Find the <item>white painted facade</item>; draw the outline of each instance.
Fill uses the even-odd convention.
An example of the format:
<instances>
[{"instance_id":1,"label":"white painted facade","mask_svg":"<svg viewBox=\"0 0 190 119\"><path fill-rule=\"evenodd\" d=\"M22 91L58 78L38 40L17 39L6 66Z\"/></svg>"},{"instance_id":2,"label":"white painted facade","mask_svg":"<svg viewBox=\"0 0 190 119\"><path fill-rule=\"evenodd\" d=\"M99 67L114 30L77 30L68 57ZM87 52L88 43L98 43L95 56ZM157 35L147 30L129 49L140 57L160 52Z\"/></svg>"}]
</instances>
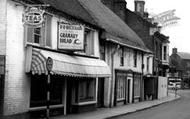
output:
<instances>
[{"instance_id":1,"label":"white painted facade","mask_svg":"<svg viewBox=\"0 0 190 119\"><path fill-rule=\"evenodd\" d=\"M22 4L14 2L10 0L1 0L0 3L0 15L2 16L0 19L0 28L1 26L0 33L1 37L0 38L0 54L2 55L6 55L6 71L5 75L4 106L4 115L10 115L27 112L30 110L30 80L29 76L25 73L25 67L26 45L26 36L24 25L22 18L22 16L24 12L24 7ZM50 49L57 49L57 43L58 21L66 20L64 18L54 15L53 14L51 28L52 28L51 33L51 40L52 48ZM98 35L99 35L97 30L93 29L94 31L94 56L99 57L99 42ZM64 98L62 102L66 103Z\"/></svg>"},{"instance_id":2,"label":"white painted facade","mask_svg":"<svg viewBox=\"0 0 190 119\"><path fill-rule=\"evenodd\" d=\"M115 71L117 70L126 71L131 70L134 72L141 73L142 75L151 74L152 74L153 68L153 55L148 53L143 52L143 54L142 55L142 51L137 51L137 65L138 66L134 67L134 51L135 49L130 48L123 46L124 48L124 65L122 66L120 66L120 58L121 52L119 47L118 49L118 45L114 44L116 45L107 44L106 47L106 61L109 65L112 71L112 77L108 80L105 81L105 87L104 89L105 93L104 98L105 96L104 104L106 107L113 106L114 101L114 97L115 79L116 79L115 75ZM128 102L132 103L133 87L133 76L128 76L127 80L130 80L130 101ZM149 57L149 63L148 67L149 67L147 71L147 57ZM115 52L113 60L111 56L113 52ZM142 70L142 64L144 64L144 68ZM113 61L113 70L112 67L112 59ZM112 96L109 96L110 95Z\"/></svg>"}]
</instances>

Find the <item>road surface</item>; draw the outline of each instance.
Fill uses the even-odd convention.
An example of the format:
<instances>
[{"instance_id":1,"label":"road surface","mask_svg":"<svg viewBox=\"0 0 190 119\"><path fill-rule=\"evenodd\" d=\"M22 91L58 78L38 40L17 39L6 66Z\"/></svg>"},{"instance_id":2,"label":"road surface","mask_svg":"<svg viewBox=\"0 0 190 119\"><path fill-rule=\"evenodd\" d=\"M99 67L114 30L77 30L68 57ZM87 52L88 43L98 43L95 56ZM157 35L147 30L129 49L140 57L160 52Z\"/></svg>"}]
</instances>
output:
<instances>
[{"instance_id":1,"label":"road surface","mask_svg":"<svg viewBox=\"0 0 190 119\"><path fill-rule=\"evenodd\" d=\"M165 103L161 105L144 110L129 114L127 114L122 116L111 118L114 119L190 119L190 90L181 90L177 92L182 97L178 100L167 103Z\"/></svg>"}]
</instances>

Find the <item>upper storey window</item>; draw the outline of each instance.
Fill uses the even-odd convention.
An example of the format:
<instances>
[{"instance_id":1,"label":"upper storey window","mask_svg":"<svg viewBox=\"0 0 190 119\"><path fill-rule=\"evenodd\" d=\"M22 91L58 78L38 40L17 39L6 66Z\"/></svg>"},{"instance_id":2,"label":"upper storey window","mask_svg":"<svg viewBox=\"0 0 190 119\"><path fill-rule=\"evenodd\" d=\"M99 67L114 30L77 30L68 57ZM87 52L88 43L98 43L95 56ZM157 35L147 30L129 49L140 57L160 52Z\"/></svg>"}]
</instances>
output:
<instances>
[{"instance_id":1,"label":"upper storey window","mask_svg":"<svg viewBox=\"0 0 190 119\"><path fill-rule=\"evenodd\" d=\"M51 24L52 16L51 16L47 14L45 14L44 22L41 27L39 27L35 28L30 26L26 26L26 36L27 40L26 41L31 44L40 46L44 47L48 46L46 47L51 47Z\"/></svg>"}]
</instances>

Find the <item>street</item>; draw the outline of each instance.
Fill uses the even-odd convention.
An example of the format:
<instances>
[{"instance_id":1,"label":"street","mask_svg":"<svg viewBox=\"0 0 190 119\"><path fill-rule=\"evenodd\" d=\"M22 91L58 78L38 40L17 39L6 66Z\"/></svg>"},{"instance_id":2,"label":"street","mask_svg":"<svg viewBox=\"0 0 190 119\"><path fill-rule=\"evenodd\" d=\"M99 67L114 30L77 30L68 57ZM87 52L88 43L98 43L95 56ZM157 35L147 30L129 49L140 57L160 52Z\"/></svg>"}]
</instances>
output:
<instances>
[{"instance_id":1,"label":"street","mask_svg":"<svg viewBox=\"0 0 190 119\"><path fill-rule=\"evenodd\" d=\"M112 118L113 119L189 119L190 117L190 90L181 90L177 92L181 97L181 99L171 102L163 104L159 106L158 106L148 109L134 113L121 116Z\"/></svg>"}]
</instances>

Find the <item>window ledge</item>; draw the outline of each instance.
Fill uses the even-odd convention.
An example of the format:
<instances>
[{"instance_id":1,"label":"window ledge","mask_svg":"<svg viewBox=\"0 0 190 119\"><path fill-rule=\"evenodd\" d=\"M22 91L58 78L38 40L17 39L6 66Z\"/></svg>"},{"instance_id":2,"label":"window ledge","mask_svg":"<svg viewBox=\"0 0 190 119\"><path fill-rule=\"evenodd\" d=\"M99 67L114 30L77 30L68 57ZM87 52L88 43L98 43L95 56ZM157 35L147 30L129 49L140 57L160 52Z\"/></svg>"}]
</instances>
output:
<instances>
[{"instance_id":1,"label":"window ledge","mask_svg":"<svg viewBox=\"0 0 190 119\"><path fill-rule=\"evenodd\" d=\"M73 104L74 105L78 105L79 106L83 105L96 104L98 102L96 101L90 101L86 102L81 102Z\"/></svg>"},{"instance_id":2,"label":"window ledge","mask_svg":"<svg viewBox=\"0 0 190 119\"><path fill-rule=\"evenodd\" d=\"M119 98L121 99L117 99L117 101L124 101L126 99L124 98Z\"/></svg>"},{"instance_id":3,"label":"window ledge","mask_svg":"<svg viewBox=\"0 0 190 119\"><path fill-rule=\"evenodd\" d=\"M42 110L46 109L46 106L42 106L38 107L30 107L29 110L31 111L35 111ZM51 110L52 109L59 108L61 108L65 106L62 104L58 104L60 105L50 105Z\"/></svg>"}]
</instances>

